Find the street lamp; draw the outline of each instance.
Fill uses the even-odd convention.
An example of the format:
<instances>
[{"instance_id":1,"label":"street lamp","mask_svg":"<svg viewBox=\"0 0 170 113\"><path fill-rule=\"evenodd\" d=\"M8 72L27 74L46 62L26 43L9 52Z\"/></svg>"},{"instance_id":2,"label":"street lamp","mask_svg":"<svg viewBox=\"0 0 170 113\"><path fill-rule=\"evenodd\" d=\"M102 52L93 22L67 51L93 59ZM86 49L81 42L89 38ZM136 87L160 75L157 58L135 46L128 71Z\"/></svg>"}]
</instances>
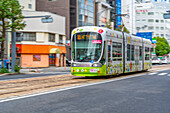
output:
<instances>
[{"instance_id":1,"label":"street lamp","mask_svg":"<svg viewBox=\"0 0 170 113\"><path fill-rule=\"evenodd\" d=\"M109 9L115 9L108 4L108 3L101 1L97 1L96 4L99 3L104 4L102 5L106 6L106 9L103 10L99 12L97 12L97 26L99 26L99 15Z\"/></svg>"}]
</instances>

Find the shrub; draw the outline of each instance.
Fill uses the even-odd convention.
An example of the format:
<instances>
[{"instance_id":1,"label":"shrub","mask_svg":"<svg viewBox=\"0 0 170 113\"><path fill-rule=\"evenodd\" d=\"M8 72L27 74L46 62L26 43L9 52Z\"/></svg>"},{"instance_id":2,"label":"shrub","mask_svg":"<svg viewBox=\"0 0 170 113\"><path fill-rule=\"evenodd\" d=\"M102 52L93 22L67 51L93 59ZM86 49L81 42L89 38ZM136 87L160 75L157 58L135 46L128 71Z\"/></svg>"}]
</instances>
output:
<instances>
[{"instance_id":1,"label":"shrub","mask_svg":"<svg viewBox=\"0 0 170 113\"><path fill-rule=\"evenodd\" d=\"M15 72L20 73L20 67L17 65L15 65Z\"/></svg>"},{"instance_id":2,"label":"shrub","mask_svg":"<svg viewBox=\"0 0 170 113\"><path fill-rule=\"evenodd\" d=\"M3 67L0 72L1 73L9 73L9 70Z\"/></svg>"}]
</instances>

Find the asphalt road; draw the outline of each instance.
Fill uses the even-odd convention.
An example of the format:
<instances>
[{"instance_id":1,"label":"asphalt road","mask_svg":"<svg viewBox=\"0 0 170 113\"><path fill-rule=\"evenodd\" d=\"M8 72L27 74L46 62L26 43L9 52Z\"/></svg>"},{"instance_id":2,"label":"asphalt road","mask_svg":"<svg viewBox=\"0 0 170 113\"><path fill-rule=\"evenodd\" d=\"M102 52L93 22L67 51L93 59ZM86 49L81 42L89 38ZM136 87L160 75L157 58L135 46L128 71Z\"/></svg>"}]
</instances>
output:
<instances>
[{"instance_id":1,"label":"asphalt road","mask_svg":"<svg viewBox=\"0 0 170 113\"><path fill-rule=\"evenodd\" d=\"M165 70L167 71L162 71L154 73L150 73L145 75L126 79L120 80L99 84L83 87L66 90L42 95L13 100L8 101L4 102L0 102L0 112L3 113L170 113L170 70Z\"/></svg>"}]
</instances>

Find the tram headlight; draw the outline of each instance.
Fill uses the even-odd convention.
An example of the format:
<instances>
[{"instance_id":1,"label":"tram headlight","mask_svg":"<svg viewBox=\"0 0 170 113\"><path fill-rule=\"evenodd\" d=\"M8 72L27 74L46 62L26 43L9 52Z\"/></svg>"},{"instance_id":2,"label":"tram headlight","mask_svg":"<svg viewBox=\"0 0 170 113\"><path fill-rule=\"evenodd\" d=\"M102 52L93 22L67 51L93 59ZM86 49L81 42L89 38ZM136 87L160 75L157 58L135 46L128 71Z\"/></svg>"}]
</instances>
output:
<instances>
[{"instance_id":1,"label":"tram headlight","mask_svg":"<svg viewBox=\"0 0 170 113\"><path fill-rule=\"evenodd\" d=\"M78 66L74 63L73 62L72 67L76 67Z\"/></svg>"},{"instance_id":2,"label":"tram headlight","mask_svg":"<svg viewBox=\"0 0 170 113\"><path fill-rule=\"evenodd\" d=\"M98 63L96 63L91 66L93 67L102 67L102 64Z\"/></svg>"}]
</instances>

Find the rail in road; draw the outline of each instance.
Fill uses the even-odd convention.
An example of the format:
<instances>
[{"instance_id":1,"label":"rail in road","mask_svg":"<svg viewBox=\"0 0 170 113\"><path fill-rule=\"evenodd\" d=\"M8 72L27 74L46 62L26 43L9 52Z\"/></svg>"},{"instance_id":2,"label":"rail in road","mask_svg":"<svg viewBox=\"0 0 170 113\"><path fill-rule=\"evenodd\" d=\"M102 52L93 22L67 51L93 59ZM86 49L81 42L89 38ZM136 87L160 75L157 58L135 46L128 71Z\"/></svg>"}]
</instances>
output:
<instances>
[{"instance_id":1,"label":"rail in road","mask_svg":"<svg viewBox=\"0 0 170 113\"><path fill-rule=\"evenodd\" d=\"M32 78L22 79L16 80L12 80L0 81L0 100L7 99L5 98L10 98L27 95L40 93L42 92L51 91L68 87L75 86L92 83L98 82L106 80L121 78L129 76L134 76L140 74L142 73L130 73L132 74L125 74L120 76L110 77L90 77L92 78L78 77L72 76L71 74L61 75L44 77ZM158 66L154 66L153 68L146 72L142 72L143 75L145 73L153 73L157 71L170 69L170 65L160 65Z\"/></svg>"}]
</instances>

